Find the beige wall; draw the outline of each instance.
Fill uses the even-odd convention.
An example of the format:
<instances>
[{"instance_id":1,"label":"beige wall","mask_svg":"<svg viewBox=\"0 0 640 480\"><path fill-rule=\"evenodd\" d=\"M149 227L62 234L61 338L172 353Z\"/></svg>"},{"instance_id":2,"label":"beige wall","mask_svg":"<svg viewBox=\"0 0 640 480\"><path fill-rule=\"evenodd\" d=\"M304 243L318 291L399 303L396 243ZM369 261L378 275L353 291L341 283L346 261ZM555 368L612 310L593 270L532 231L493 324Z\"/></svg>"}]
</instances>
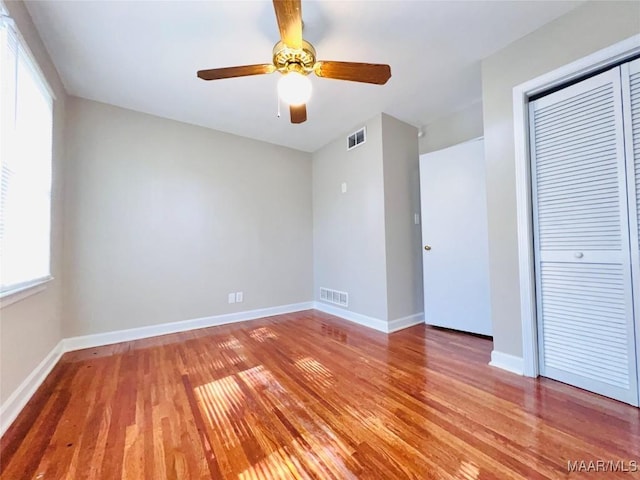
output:
<instances>
[{"instance_id":1,"label":"beige wall","mask_svg":"<svg viewBox=\"0 0 640 480\"><path fill-rule=\"evenodd\" d=\"M378 319L387 319L385 248L383 165L382 142L382 119L380 114L368 121L356 126L313 154L313 220L314 242L314 297L319 301L319 288L323 287L349 292L349 310ZM364 125L366 126L367 142L347 152L347 135ZM347 183L347 193L341 193L342 182Z\"/></svg>"},{"instance_id":2,"label":"beige wall","mask_svg":"<svg viewBox=\"0 0 640 480\"><path fill-rule=\"evenodd\" d=\"M63 186L62 175L64 160L64 125L66 94L53 64L50 59L22 2L6 2L9 12L32 52L38 64L57 97L54 101L53 146L52 224L51 253L52 275L56 278L47 284L45 291L41 292L5 307L0 312L0 404L5 401L61 339L62 235L63 216L62 209Z\"/></svg>"},{"instance_id":3,"label":"beige wall","mask_svg":"<svg viewBox=\"0 0 640 480\"><path fill-rule=\"evenodd\" d=\"M319 301L319 287L324 287L349 292L349 310L383 321L393 320L422 312L422 288L419 226L413 225L413 214L419 211L418 145L416 128L387 115L380 114L364 123L368 132L366 143L350 151L346 150L348 135L363 125L358 125L313 154L314 296ZM341 183L347 183L347 193L341 193Z\"/></svg>"},{"instance_id":4,"label":"beige wall","mask_svg":"<svg viewBox=\"0 0 640 480\"><path fill-rule=\"evenodd\" d=\"M65 241L68 288L65 304L64 337L97 333L301 302L312 301L312 253L311 156L307 153L73 97L68 100L68 168L66 206L68 220ZM227 304L228 292L244 291L244 303Z\"/></svg>"},{"instance_id":5,"label":"beige wall","mask_svg":"<svg viewBox=\"0 0 640 480\"><path fill-rule=\"evenodd\" d=\"M382 137L384 184L386 250L387 318L393 320L423 312L422 263L421 236L420 225L415 224L414 215L420 213L420 201L419 160L417 134L417 128L382 113Z\"/></svg>"},{"instance_id":6,"label":"beige wall","mask_svg":"<svg viewBox=\"0 0 640 480\"><path fill-rule=\"evenodd\" d=\"M629 37L640 32L640 2L590 2L512 44L483 61L482 66L485 152L487 177L487 196L489 231L490 276L494 339L494 350L517 356L522 356L522 337L519 298L519 280L517 242L516 203L512 91L513 87Z\"/></svg>"},{"instance_id":7,"label":"beige wall","mask_svg":"<svg viewBox=\"0 0 640 480\"><path fill-rule=\"evenodd\" d=\"M420 139L419 145L421 154L427 153L446 148L479 137L483 136L483 113L482 102L478 101L465 109L446 116L424 127L424 134Z\"/></svg>"}]
</instances>

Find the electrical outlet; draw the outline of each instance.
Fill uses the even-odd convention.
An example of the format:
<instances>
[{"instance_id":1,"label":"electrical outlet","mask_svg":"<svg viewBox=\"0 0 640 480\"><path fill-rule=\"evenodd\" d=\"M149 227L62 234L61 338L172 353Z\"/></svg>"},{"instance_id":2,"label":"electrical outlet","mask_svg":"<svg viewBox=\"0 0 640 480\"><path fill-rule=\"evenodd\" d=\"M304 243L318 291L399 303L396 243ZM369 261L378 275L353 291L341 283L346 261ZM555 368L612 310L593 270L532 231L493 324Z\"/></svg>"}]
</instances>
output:
<instances>
[{"instance_id":1,"label":"electrical outlet","mask_svg":"<svg viewBox=\"0 0 640 480\"><path fill-rule=\"evenodd\" d=\"M236 292L235 295L235 299L236 303L240 303L243 302L243 292Z\"/></svg>"},{"instance_id":2,"label":"electrical outlet","mask_svg":"<svg viewBox=\"0 0 640 480\"><path fill-rule=\"evenodd\" d=\"M236 294L234 293L229 293L228 296L228 303L231 304L236 303Z\"/></svg>"}]
</instances>

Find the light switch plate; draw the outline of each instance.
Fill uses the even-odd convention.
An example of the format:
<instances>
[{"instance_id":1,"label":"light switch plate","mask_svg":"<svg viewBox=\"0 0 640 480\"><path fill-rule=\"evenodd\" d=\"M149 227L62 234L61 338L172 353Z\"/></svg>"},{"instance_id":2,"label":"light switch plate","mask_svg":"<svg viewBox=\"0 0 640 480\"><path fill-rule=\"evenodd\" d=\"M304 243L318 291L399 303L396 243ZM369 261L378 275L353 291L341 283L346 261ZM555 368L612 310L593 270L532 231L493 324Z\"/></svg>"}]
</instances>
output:
<instances>
[{"instance_id":1,"label":"light switch plate","mask_svg":"<svg viewBox=\"0 0 640 480\"><path fill-rule=\"evenodd\" d=\"M234 293L229 293L228 296L228 302L229 304L236 303L236 294Z\"/></svg>"}]
</instances>

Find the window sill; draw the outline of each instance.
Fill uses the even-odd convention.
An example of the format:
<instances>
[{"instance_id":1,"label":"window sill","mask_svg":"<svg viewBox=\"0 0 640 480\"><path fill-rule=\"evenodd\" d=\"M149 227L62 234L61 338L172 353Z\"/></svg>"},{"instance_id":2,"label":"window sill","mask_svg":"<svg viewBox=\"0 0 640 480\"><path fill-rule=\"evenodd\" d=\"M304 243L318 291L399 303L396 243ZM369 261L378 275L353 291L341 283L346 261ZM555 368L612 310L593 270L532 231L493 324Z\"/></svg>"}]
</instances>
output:
<instances>
[{"instance_id":1,"label":"window sill","mask_svg":"<svg viewBox=\"0 0 640 480\"><path fill-rule=\"evenodd\" d=\"M0 309L43 291L46 289L46 284L50 282L54 279L52 276L48 276L16 287L17 288L0 293Z\"/></svg>"}]
</instances>

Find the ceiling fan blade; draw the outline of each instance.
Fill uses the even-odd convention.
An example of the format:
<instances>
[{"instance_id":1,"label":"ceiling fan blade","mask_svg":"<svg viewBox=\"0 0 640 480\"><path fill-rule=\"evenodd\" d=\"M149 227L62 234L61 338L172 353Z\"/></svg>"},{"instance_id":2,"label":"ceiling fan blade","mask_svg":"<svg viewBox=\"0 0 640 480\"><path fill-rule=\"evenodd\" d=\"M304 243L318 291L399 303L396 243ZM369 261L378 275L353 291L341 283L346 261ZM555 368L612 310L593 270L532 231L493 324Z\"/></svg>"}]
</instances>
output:
<instances>
[{"instance_id":1,"label":"ceiling fan blade","mask_svg":"<svg viewBox=\"0 0 640 480\"><path fill-rule=\"evenodd\" d=\"M320 61L315 64L314 70L317 76L321 77L382 85L386 83L391 76L391 70L389 65L383 64L356 63L351 62Z\"/></svg>"},{"instance_id":2,"label":"ceiling fan blade","mask_svg":"<svg viewBox=\"0 0 640 480\"><path fill-rule=\"evenodd\" d=\"M300 49L302 46L302 27L301 0L273 0L274 7L278 25L282 41L285 45L293 49Z\"/></svg>"},{"instance_id":3,"label":"ceiling fan blade","mask_svg":"<svg viewBox=\"0 0 640 480\"><path fill-rule=\"evenodd\" d=\"M260 64L258 65L251 65L232 67L221 68L206 70L201 70L196 73L198 77L204 80L212 80L248 76L272 73L276 70L275 66L271 64Z\"/></svg>"},{"instance_id":4,"label":"ceiling fan blade","mask_svg":"<svg viewBox=\"0 0 640 480\"><path fill-rule=\"evenodd\" d=\"M307 119L307 113L305 103L300 105L290 105L290 111L291 123L296 124L304 123Z\"/></svg>"}]
</instances>

